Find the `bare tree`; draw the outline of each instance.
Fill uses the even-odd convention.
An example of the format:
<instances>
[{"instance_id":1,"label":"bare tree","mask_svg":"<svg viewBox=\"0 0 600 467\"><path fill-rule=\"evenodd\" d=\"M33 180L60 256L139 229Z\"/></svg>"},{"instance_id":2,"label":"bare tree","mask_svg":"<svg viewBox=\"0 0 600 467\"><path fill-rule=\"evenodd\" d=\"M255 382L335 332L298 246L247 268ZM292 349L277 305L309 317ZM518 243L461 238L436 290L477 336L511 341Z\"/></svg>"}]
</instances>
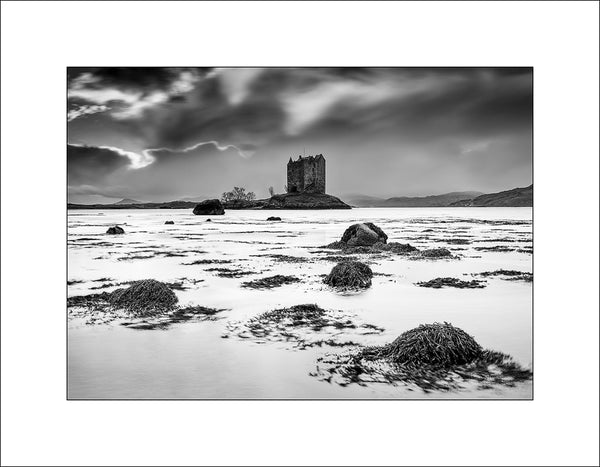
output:
<instances>
[{"instance_id":1,"label":"bare tree","mask_svg":"<svg viewBox=\"0 0 600 467\"><path fill-rule=\"evenodd\" d=\"M233 191L225 192L223 193L221 198L223 202L238 201L253 201L256 197L254 192L246 192L245 188L241 187L234 187Z\"/></svg>"}]
</instances>

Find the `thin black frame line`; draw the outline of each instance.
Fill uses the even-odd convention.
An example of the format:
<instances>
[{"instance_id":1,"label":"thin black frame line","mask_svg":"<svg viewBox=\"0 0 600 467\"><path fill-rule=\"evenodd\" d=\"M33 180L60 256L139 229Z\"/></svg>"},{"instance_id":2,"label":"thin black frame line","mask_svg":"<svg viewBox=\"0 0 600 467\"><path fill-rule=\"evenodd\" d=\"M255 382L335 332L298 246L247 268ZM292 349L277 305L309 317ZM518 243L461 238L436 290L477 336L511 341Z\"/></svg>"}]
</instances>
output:
<instances>
[{"instance_id":1,"label":"thin black frame line","mask_svg":"<svg viewBox=\"0 0 600 467\"><path fill-rule=\"evenodd\" d=\"M66 400L70 402L93 402L97 401L118 402L146 401L167 402L222 401L254 401L258 402L269 401L325 401L397 401L404 402L418 401L461 402L466 401L499 402L533 402L535 398L535 373L534 369L535 361L535 307L534 300L535 276L534 272L535 262L534 226L535 222L535 189L533 194L532 213L532 254L531 263L532 267L531 314L531 353L532 389L531 398L437 398L433 399L427 398L69 398L69 338L67 301L68 297L68 269L69 264L68 237L68 160L65 156L65 171L66 175L65 194L65 231L66 267L65 290L65 327L66 349L65 357L66 365L66 381L65 390ZM465 69L486 68L530 68L532 74L531 79L532 93L531 106L532 110L531 129L531 157L532 185L535 181L534 168L535 151L534 146L535 108L534 103L535 91L534 66L456 66L373 66L334 66L330 67L316 66L225 66L223 67L193 67L197 68L349 68L387 68L391 69L402 68L454 69L459 68ZM70 68L104 68L100 67L66 66L65 95L66 110L68 111L68 73ZM169 66L153 66L149 67L135 66L122 68L172 68ZM69 139L69 122L65 120L67 146ZM295 1L314 1L312 0L291 0ZM174 68L188 68L179 66Z\"/></svg>"}]
</instances>

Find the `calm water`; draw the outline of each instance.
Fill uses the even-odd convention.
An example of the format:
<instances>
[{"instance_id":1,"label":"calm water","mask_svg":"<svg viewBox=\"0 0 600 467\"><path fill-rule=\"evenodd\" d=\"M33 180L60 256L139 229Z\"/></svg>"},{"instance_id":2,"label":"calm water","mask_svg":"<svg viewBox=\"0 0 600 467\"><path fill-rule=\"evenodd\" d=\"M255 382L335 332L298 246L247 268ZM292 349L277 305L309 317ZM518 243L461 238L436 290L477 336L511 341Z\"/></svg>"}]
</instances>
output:
<instances>
[{"instance_id":1,"label":"calm water","mask_svg":"<svg viewBox=\"0 0 600 467\"><path fill-rule=\"evenodd\" d=\"M223 216L212 216L212 223L188 210L118 210L69 212L69 281L82 281L69 286L69 295L91 294L100 277L118 282L148 278L171 282L184 278L202 280L186 290L176 292L180 302L227 309L214 321L180 323L164 330L134 330L116 324L88 325L76 318L69 321L68 352L69 398L426 398L531 398L531 383L487 390L469 389L447 393L428 393L380 384L365 387L328 384L310 376L320 355L340 349L323 347L297 351L282 343L257 344L247 340L221 338L229 321L243 320L274 308L304 303L318 303L320 307L354 313L360 320L386 328L384 334L361 336L361 344L384 344L419 324L445 320L467 331L484 347L508 353L524 366L531 366L532 284L489 277L485 289L431 289L414 286L415 282L448 276L471 280L470 274L504 268L531 272L532 255L524 252L486 252L473 249L483 246L531 247L531 208L364 208L340 211L229 211ZM390 241L407 242L420 248L445 246L461 256L461 260L439 261L412 261L399 256L376 260L371 266L376 275L371 289L357 295L342 295L323 285L319 275L328 273L335 263L324 261L292 264L261 256L269 253L314 257L310 249L338 240L350 224L370 220L385 230ZM297 275L304 281L270 290L255 290L239 287L242 281L277 274ZM257 274L241 278L221 278L206 269L220 265L183 265L198 259L230 259L234 263L221 266L253 271ZM109 225L121 224L127 233L122 236L103 235ZM447 238L465 237L472 243L465 245L447 244ZM178 253L186 256L152 256L152 250ZM272 223L264 220L271 215L281 216L284 222ZM173 220L175 225L164 225L165 220ZM523 222L506 224L505 220ZM432 228L434 233L421 233Z\"/></svg>"}]
</instances>

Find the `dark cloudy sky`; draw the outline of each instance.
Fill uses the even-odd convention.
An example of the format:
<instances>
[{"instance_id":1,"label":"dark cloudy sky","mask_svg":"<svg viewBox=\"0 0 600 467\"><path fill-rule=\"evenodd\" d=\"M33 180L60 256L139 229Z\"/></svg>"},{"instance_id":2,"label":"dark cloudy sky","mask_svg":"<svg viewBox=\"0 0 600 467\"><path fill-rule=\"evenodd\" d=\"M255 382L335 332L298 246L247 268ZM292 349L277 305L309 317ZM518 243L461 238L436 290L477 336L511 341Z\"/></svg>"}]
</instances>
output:
<instances>
[{"instance_id":1,"label":"dark cloudy sky","mask_svg":"<svg viewBox=\"0 0 600 467\"><path fill-rule=\"evenodd\" d=\"M69 68L68 73L68 190L70 202L107 202L126 197L144 201L165 201L191 197L214 197L235 186L243 186L264 198L270 185L281 193L286 182L286 164L290 156L322 153L327 161L327 192L338 195L359 194L378 196L422 195L471 190L490 192L530 185L532 178L532 72L530 68L249 68L227 69L186 68Z\"/></svg>"}]
</instances>

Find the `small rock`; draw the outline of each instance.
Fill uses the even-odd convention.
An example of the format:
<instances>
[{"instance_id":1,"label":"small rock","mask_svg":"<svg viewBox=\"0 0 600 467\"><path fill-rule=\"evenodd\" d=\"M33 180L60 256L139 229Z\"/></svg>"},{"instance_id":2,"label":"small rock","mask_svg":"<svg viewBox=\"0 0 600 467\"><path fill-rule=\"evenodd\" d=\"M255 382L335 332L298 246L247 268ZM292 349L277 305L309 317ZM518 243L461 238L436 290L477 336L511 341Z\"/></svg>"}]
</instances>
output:
<instances>
[{"instance_id":1,"label":"small rock","mask_svg":"<svg viewBox=\"0 0 600 467\"><path fill-rule=\"evenodd\" d=\"M281 217L273 216L267 218L267 221L280 221L282 220Z\"/></svg>"},{"instance_id":2,"label":"small rock","mask_svg":"<svg viewBox=\"0 0 600 467\"><path fill-rule=\"evenodd\" d=\"M118 226L113 226L108 229L106 233L112 235L119 234L123 234L125 233L124 229Z\"/></svg>"},{"instance_id":3,"label":"small rock","mask_svg":"<svg viewBox=\"0 0 600 467\"><path fill-rule=\"evenodd\" d=\"M175 222L171 220L167 220L166 222L165 220L165 225L173 225L174 223Z\"/></svg>"}]
</instances>

